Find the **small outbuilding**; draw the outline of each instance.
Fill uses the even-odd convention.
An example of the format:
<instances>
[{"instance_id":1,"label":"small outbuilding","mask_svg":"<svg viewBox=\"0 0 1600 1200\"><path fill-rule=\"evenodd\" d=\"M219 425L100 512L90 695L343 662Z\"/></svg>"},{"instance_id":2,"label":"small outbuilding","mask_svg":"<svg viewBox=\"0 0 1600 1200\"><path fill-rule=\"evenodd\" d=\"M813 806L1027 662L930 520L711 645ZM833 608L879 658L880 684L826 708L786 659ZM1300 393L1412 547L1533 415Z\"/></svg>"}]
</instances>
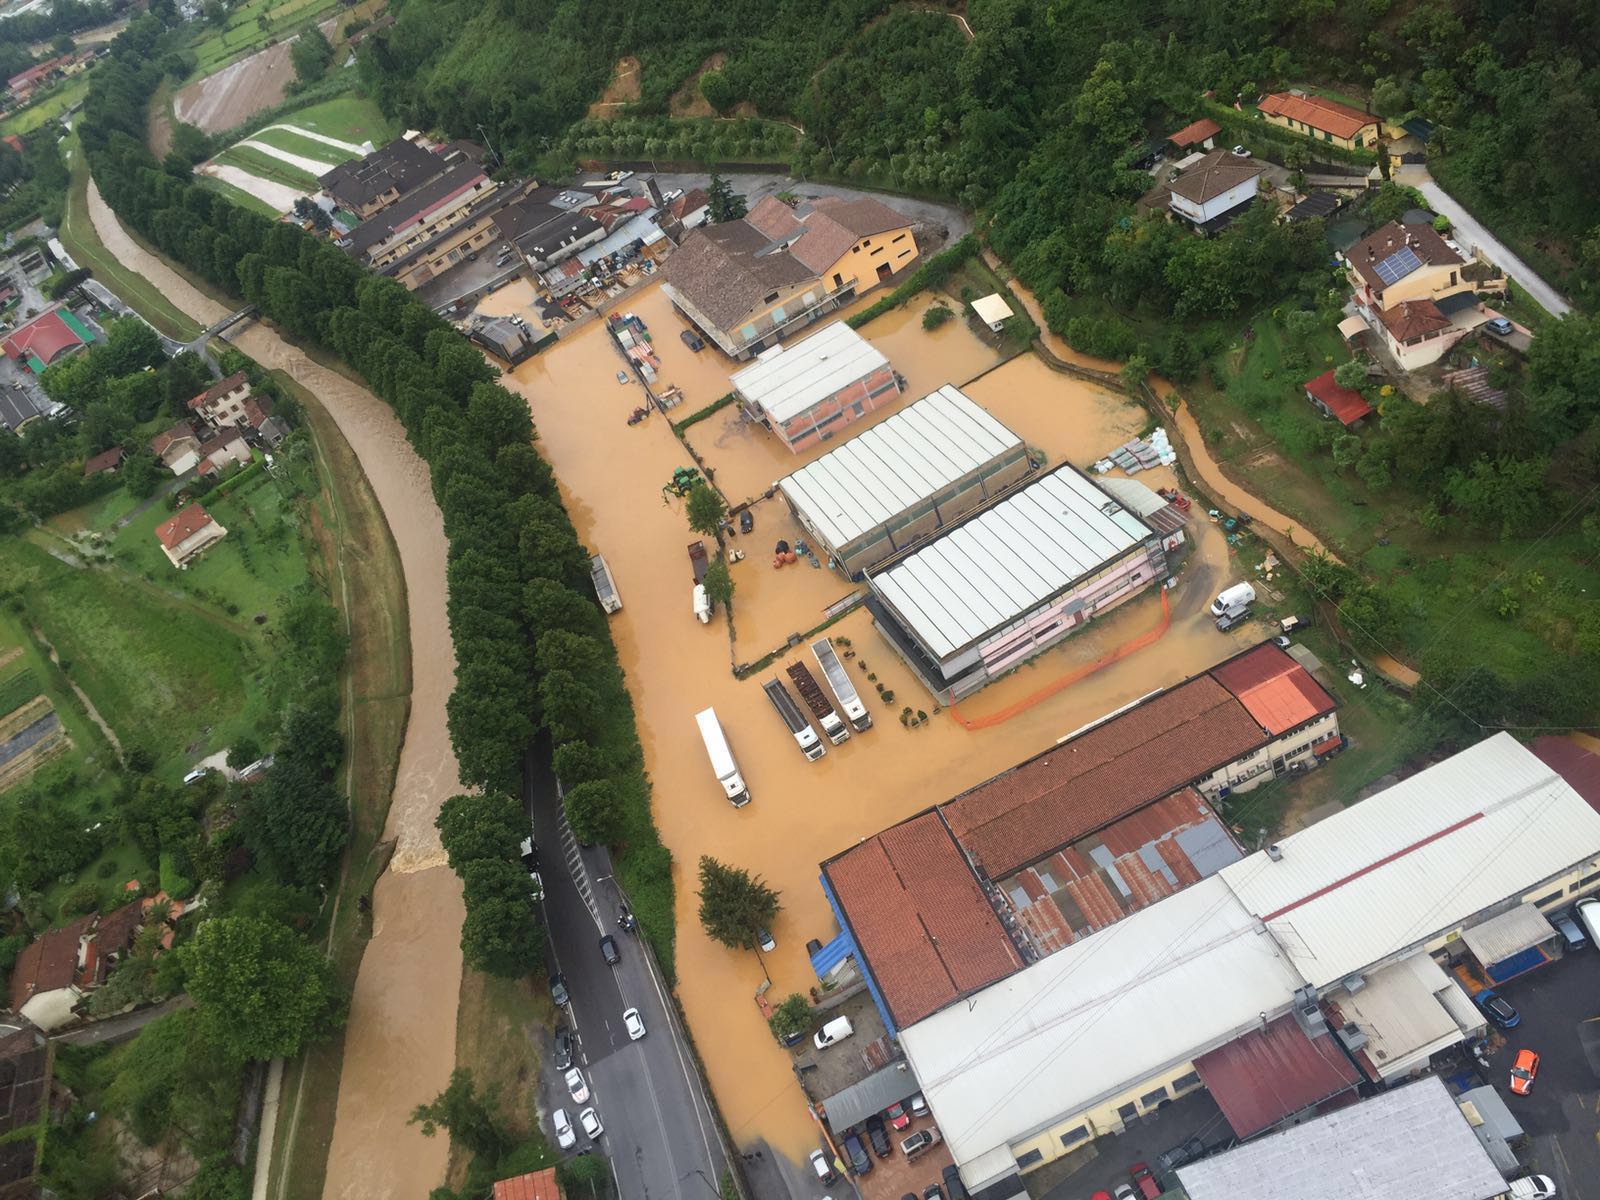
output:
<instances>
[{"instance_id":1,"label":"small outbuilding","mask_svg":"<svg viewBox=\"0 0 1600 1200\"><path fill-rule=\"evenodd\" d=\"M993 332L1001 332L1005 321L1014 315L1012 309L997 292L972 301L972 310Z\"/></svg>"},{"instance_id":2,"label":"small outbuilding","mask_svg":"<svg viewBox=\"0 0 1600 1200\"><path fill-rule=\"evenodd\" d=\"M1338 384L1335 378L1334 371L1330 369L1312 380L1306 382L1302 385L1309 402L1325 416L1337 419L1347 428L1354 426L1374 411L1370 405L1358 391Z\"/></svg>"}]
</instances>

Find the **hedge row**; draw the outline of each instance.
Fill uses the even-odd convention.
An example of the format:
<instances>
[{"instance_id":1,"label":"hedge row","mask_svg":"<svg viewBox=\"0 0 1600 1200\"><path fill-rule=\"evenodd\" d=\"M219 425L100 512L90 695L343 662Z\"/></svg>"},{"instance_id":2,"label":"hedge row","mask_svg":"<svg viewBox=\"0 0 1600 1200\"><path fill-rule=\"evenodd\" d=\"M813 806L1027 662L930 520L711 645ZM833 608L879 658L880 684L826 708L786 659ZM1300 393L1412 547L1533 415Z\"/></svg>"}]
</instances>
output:
<instances>
[{"instance_id":1,"label":"hedge row","mask_svg":"<svg viewBox=\"0 0 1600 1200\"><path fill-rule=\"evenodd\" d=\"M448 616L457 659L456 687L448 703L449 730L465 783L520 796L522 757L542 726L556 742L589 745L605 762L591 768L614 785L619 878L640 911L665 914L647 926L664 965L671 970L673 933L670 858L653 825L631 706L625 689L607 693L604 707L587 704L594 687L565 669L540 670L541 651L552 632L583 639L583 656L615 665L615 654L594 598L586 560L549 468L533 447L534 430L526 402L502 387L481 354L430 309L393 280L370 276L328 241L233 205L225 196L197 186L187 171L165 171L144 145L142 114L161 77L159 62L170 38L158 18L146 13L129 25L93 78L79 135L100 192L123 220L188 270L252 303L291 337L330 349L358 372L373 392L392 406L429 471L448 540Z\"/></svg>"}]
</instances>

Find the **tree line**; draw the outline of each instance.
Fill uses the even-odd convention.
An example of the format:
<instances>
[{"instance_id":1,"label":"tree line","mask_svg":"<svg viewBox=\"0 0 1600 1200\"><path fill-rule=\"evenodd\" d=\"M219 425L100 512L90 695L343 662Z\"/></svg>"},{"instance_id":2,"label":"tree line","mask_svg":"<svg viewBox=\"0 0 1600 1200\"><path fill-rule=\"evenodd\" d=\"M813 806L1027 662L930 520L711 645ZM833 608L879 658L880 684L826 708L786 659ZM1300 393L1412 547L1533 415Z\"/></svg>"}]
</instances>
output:
<instances>
[{"instance_id":1,"label":"tree line","mask_svg":"<svg viewBox=\"0 0 1600 1200\"><path fill-rule=\"evenodd\" d=\"M522 757L538 732L549 736L575 832L619 845L618 871L646 931L670 971L673 933L670 858L654 827L632 709L589 575L587 557L561 501L552 472L534 446L534 429L526 403L496 383L497 372L455 330L395 281L368 275L332 243L242 209L195 183L185 169L166 169L144 148L141 112L161 78L165 35L160 20L146 15L119 36L91 88L80 134L98 186L120 217L192 272L251 301L289 334L338 353L393 408L429 469L449 544L448 611L458 668L447 719L464 783L513 797L520 793Z\"/></svg>"}]
</instances>

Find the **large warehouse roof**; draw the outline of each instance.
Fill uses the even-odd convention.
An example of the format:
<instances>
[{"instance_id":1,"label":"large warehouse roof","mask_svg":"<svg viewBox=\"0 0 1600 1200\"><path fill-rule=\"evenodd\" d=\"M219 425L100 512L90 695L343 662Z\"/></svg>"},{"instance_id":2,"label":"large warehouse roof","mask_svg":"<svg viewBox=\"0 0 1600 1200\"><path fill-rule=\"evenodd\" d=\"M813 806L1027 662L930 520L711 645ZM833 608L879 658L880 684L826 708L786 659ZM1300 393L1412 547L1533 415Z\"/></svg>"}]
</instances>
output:
<instances>
[{"instance_id":1,"label":"large warehouse roof","mask_svg":"<svg viewBox=\"0 0 1600 1200\"><path fill-rule=\"evenodd\" d=\"M1600 817L1559 774L1506 733L1500 733L1354 806L1280 841L1277 861L1262 851L1226 868L1221 873L1243 903L1266 923L1311 983L1324 987L1460 925L1577 863L1600 857Z\"/></svg>"},{"instance_id":2,"label":"large warehouse roof","mask_svg":"<svg viewBox=\"0 0 1600 1200\"><path fill-rule=\"evenodd\" d=\"M872 581L879 596L891 605L910 631L934 654L942 659L1000 629L1151 536L1147 526L1068 465L1041 478L995 506L958 525Z\"/></svg>"},{"instance_id":3,"label":"large warehouse roof","mask_svg":"<svg viewBox=\"0 0 1600 1200\"><path fill-rule=\"evenodd\" d=\"M1009 1145L1155 1072L1258 1026L1261 1012L1282 1012L1302 981L1279 947L1233 896L1221 877L1216 875L1055 954L902 1032L902 1044L969 1187L1015 1169Z\"/></svg>"},{"instance_id":4,"label":"large warehouse roof","mask_svg":"<svg viewBox=\"0 0 1600 1200\"><path fill-rule=\"evenodd\" d=\"M1196 1059L1193 1067L1234 1131L1240 1138L1247 1138L1296 1113L1355 1087L1362 1078L1331 1031L1311 1038L1289 1013Z\"/></svg>"},{"instance_id":5,"label":"large warehouse roof","mask_svg":"<svg viewBox=\"0 0 1600 1200\"><path fill-rule=\"evenodd\" d=\"M1179 1169L1177 1175L1190 1200L1348 1200L1352 1197L1411 1197L1429 1200L1487 1200L1506 1191L1506 1184L1439 1077L1432 1076Z\"/></svg>"},{"instance_id":6,"label":"large warehouse roof","mask_svg":"<svg viewBox=\"0 0 1600 1200\"><path fill-rule=\"evenodd\" d=\"M733 374L729 380L741 397L760 406L771 421L783 424L856 381L889 365L887 357L843 321L836 321L792 345L781 345L760 355L755 363Z\"/></svg>"},{"instance_id":7,"label":"large warehouse roof","mask_svg":"<svg viewBox=\"0 0 1600 1200\"><path fill-rule=\"evenodd\" d=\"M780 481L779 487L835 548L841 546L935 496L951 484L1011 450L1021 450L1022 440L954 386L946 385Z\"/></svg>"}]
</instances>

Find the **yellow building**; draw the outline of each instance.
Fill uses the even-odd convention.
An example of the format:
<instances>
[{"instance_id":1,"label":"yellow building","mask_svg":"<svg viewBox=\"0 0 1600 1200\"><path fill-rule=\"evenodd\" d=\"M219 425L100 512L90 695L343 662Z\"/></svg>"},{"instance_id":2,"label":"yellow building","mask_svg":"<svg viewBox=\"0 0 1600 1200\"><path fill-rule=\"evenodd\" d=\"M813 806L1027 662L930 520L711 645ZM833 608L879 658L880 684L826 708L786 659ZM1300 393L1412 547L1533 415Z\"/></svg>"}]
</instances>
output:
<instances>
[{"instance_id":1,"label":"yellow building","mask_svg":"<svg viewBox=\"0 0 1600 1200\"><path fill-rule=\"evenodd\" d=\"M873 198L847 201L827 196L798 211L774 197L766 197L744 218L693 229L667 263L666 293L688 320L733 359L748 359L900 273L916 262L919 254L908 218Z\"/></svg>"},{"instance_id":2,"label":"yellow building","mask_svg":"<svg viewBox=\"0 0 1600 1200\"><path fill-rule=\"evenodd\" d=\"M1272 94L1262 98L1258 104L1259 113L1270 123L1317 140L1349 149L1375 148L1378 141L1378 117L1345 104L1319 96L1289 92Z\"/></svg>"}]
</instances>

